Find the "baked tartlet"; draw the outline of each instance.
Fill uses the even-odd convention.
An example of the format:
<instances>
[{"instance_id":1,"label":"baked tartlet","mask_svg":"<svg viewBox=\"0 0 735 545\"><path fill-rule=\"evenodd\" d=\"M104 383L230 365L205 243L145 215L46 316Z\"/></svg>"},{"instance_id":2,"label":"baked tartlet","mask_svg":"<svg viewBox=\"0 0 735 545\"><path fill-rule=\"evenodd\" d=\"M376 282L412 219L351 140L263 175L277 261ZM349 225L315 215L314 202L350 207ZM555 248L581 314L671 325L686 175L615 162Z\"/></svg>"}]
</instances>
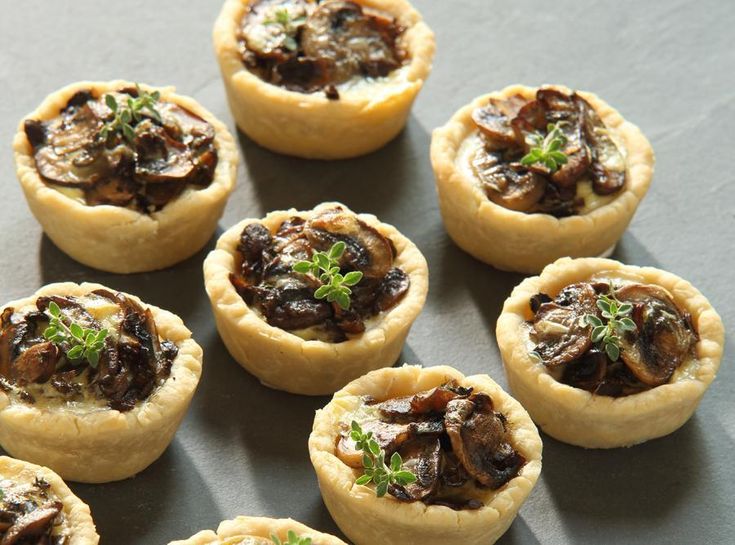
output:
<instances>
[{"instance_id":1,"label":"baked tartlet","mask_svg":"<svg viewBox=\"0 0 735 545\"><path fill-rule=\"evenodd\" d=\"M47 468L0 455L0 542L9 545L97 545L99 540L89 507L77 497L57 474Z\"/></svg>"},{"instance_id":2,"label":"baked tartlet","mask_svg":"<svg viewBox=\"0 0 735 545\"><path fill-rule=\"evenodd\" d=\"M216 532L209 530L200 532L186 540L173 541L168 545L273 545L277 542L274 537L285 545L289 543L289 534L294 535L302 539L311 538L311 545L346 545L343 541L331 535L316 531L292 519L275 519L263 517L253 517L239 516L232 520L228 520L221 522Z\"/></svg>"},{"instance_id":3,"label":"baked tartlet","mask_svg":"<svg viewBox=\"0 0 735 545\"><path fill-rule=\"evenodd\" d=\"M134 296L112 291L99 284L70 282L45 285L32 296L5 304L0 311L0 446L13 456L49 467L68 480L95 483L125 479L143 470L160 456L172 439L187 409L201 375L202 351L180 319L174 314L142 302Z\"/></svg>"},{"instance_id":4,"label":"baked tartlet","mask_svg":"<svg viewBox=\"0 0 735 545\"><path fill-rule=\"evenodd\" d=\"M595 258L562 258L545 268L540 276L529 278L517 286L506 301L497 325L497 338L511 390L543 431L564 442L590 448L605 448L629 446L671 433L685 423L693 413L719 368L724 342L724 329L719 316L704 296L688 282L672 274L655 268L624 265L614 260Z\"/></svg>"},{"instance_id":5,"label":"baked tartlet","mask_svg":"<svg viewBox=\"0 0 735 545\"><path fill-rule=\"evenodd\" d=\"M262 219L246 219L226 231L204 262L205 286L210 299L218 330L232 357L267 386L305 395L330 394L364 373L396 362L412 324L423 307L428 289L428 269L424 257L415 245L392 226L380 222L375 216L355 213L339 203L323 203L309 211L274 211ZM362 275L360 282L352 286L348 309L318 295L323 281L314 273L301 274L292 268L301 260L312 260L317 253L328 253L339 241L345 251L334 263L346 279L355 274Z\"/></svg>"},{"instance_id":6,"label":"baked tartlet","mask_svg":"<svg viewBox=\"0 0 735 545\"><path fill-rule=\"evenodd\" d=\"M214 45L232 112L239 128L257 143L273 151L307 158L324 159L347 158L375 151L396 136L404 126L413 102L430 72L435 48L434 35L408 0L226 0L213 31Z\"/></svg>"},{"instance_id":7,"label":"baked tartlet","mask_svg":"<svg viewBox=\"0 0 735 545\"><path fill-rule=\"evenodd\" d=\"M17 174L31 210L49 237L60 249L79 262L98 269L119 273L144 272L168 267L189 257L201 249L213 233L234 185L238 158L233 139L225 126L193 99L175 94L172 87L154 88L123 81L73 83L51 94L21 122L14 143Z\"/></svg>"},{"instance_id":8,"label":"baked tartlet","mask_svg":"<svg viewBox=\"0 0 735 545\"><path fill-rule=\"evenodd\" d=\"M641 131L593 93L572 91L560 86L544 86L538 89L514 84L500 91L479 97L455 113L448 123L432 133L431 155L442 217L449 235L463 249L476 258L499 269L536 274L546 265L563 256L580 257L609 255L631 220L651 181L654 163L653 149Z\"/></svg>"},{"instance_id":9,"label":"baked tartlet","mask_svg":"<svg viewBox=\"0 0 735 545\"><path fill-rule=\"evenodd\" d=\"M423 369L417 365L377 370L357 379L338 392L324 409L317 411L309 443L310 456L318 478L323 499L335 522L356 545L420 543L439 545L494 542L507 530L535 483L541 470L542 443L536 428L523 407L486 375L465 376L451 367L441 366ZM394 483L381 490L378 477L369 485L358 484L365 467L379 466L379 462L366 463L352 433L357 429L362 433L371 433L385 461L392 470L412 471L415 480L406 484Z\"/></svg>"}]
</instances>

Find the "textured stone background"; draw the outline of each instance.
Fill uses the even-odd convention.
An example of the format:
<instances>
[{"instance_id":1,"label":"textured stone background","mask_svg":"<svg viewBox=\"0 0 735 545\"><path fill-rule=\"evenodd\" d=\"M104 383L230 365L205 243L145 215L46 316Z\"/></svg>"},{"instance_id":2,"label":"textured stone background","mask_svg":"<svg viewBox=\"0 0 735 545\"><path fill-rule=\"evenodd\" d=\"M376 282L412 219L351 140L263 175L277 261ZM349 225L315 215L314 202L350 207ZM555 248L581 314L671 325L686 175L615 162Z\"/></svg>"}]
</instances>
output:
<instances>
[{"instance_id":1,"label":"textured stone background","mask_svg":"<svg viewBox=\"0 0 735 545\"><path fill-rule=\"evenodd\" d=\"M448 240L439 218L428 155L431 131L476 95L516 82L534 85L548 82L596 92L642 128L654 146L658 158L653 186L614 256L628 263L662 267L690 280L715 304L729 330L735 321L735 183L732 166L735 113L735 3L722 1L591 2L510 0L414 0L437 35L438 49L434 71L418 100L406 131L383 150L362 159L332 163L310 162L277 156L239 137L243 163L221 227L283 207L310 207L323 200L341 200L355 210L370 212L395 225L418 244L430 263L431 287L428 301L408 340L401 360L425 364L449 363L468 373L484 372L505 384L493 331L502 303L521 276L497 272L462 253ZM175 441L158 462L133 480L102 486L72 486L76 493L89 503L105 545L158 545L217 525L220 520L242 514L293 517L322 530L337 532L320 498L305 446L313 414L327 399L296 397L266 389L234 363L217 336L202 283L201 262L215 241L193 258L167 271L125 277L98 272L77 264L54 247L30 215L15 177L10 144L18 121L52 91L74 80L123 78L155 84L171 84L195 98L234 129L211 46L211 27L221 4L217 0L129 0L125 2L3 0L0 21L0 165L3 181L0 203L0 301L28 295L42 284L60 280L98 281L180 314L205 350L205 373L194 403ZM692 420L672 436L629 449L587 451L544 438L544 466L540 482L501 544L674 543L730 544L735 534L735 474L732 459L735 443L733 344L729 339L721 372Z\"/></svg>"}]
</instances>

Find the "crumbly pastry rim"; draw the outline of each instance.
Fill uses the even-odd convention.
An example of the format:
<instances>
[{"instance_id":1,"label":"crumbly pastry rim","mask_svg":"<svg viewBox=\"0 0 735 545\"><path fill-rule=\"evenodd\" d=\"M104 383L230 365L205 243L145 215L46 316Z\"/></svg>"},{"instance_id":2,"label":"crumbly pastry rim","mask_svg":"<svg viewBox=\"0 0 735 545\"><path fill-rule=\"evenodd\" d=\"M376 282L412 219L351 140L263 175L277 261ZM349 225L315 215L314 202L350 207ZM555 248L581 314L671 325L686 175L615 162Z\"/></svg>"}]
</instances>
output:
<instances>
[{"instance_id":1,"label":"crumbly pastry rim","mask_svg":"<svg viewBox=\"0 0 735 545\"><path fill-rule=\"evenodd\" d=\"M248 306L232 285L228 275L235 272L236 250L243 228L250 223L262 223L273 232L284 221L293 216L308 218L328 209L339 207L349 213L355 213L339 202L325 202L308 211L286 210L269 212L264 219L248 218L228 229L220 238L215 249L209 253L203 264L205 285L220 334L232 356L238 363L268 386L296 393L311 395L331 394L350 381L375 368L394 365L409 329L423 307L428 289L428 267L424 257L416 246L393 226L379 221L374 215L356 214L358 218L392 240L397 252L393 265L402 268L410 278L409 290L397 305L382 313L378 322L358 337L339 343L330 343L318 340L305 340L287 331L270 325ZM250 350L250 356L243 354L244 350ZM273 358L278 358L279 363L274 365Z\"/></svg>"},{"instance_id":2,"label":"crumbly pastry rim","mask_svg":"<svg viewBox=\"0 0 735 545\"><path fill-rule=\"evenodd\" d=\"M652 147L638 127L624 119L621 114L593 93L577 91L593 107L607 127L616 132L626 151L626 183L624 189L610 202L585 214L559 218L547 214L518 212L494 203L484 194L477 181L458 169L456 163L457 153L465 139L478 131L471 117L473 109L486 105L490 98L505 98L518 93L531 99L539 88L520 85L511 85L501 90L480 96L457 111L445 125L433 131L431 147L431 157L442 214L447 229L456 243L475 257L500 269L528 273L538 273L544 266L565 255L580 257L603 254L616 244L648 190L652 179L655 159ZM545 86L571 93L570 89L557 85Z\"/></svg>"},{"instance_id":3,"label":"crumbly pastry rim","mask_svg":"<svg viewBox=\"0 0 735 545\"><path fill-rule=\"evenodd\" d=\"M361 155L378 149L398 134L405 124L411 105L431 71L435 48L434 34L408 0L356 0L359 4L392 14L406 27L403 37L411 61L395 71L400 73L400 77L387 83L381 82L379 86L370 85L371 92L340 91L340 99L335 101L327 99L324 93L300 93L266 82L245 67L241 58L237 35L239 26L247 6L255 0L226 0L213 28L213 42L233 114L240 129L259 144L274 151L307 158L336 159ZM359 132L349 126L359 122ZM307 129L319 128L316 135Z\"/></svg>"},{"instance_id":4,"label":"crumbly pastry rim","mask_svg":"<svg viewBox=\"0 0 735 545\"><path fill-rule=\"evenodd\" d=\"M317 411L309 441L310 457L318 477L323 498L335 522L356 545L382 544L395 545L412 542L434 545L457 545L469 543L492 543L506 531L535 484L541 471L542 443L536 427L523 407L487 375L466 376L450 366L423 367L406 364L401 367L374 371L352 382L335 394L329 404ZM359 405L361 396L368 395L383 399L406 395L439 386L451 379L457 380L461 386L470 386L491 396L495 409L505 415L512 429L513 445L527 460L519 474L498 490L487 490L485 506L477 510L455 510L442 506L427 506L421 502L401 502L389 496L377 498L373 489L355 484L355 471L343 463L335 454L339 423L344 416Z\"/></svg>"},{"instance_id":5,"label":"crumbly pastry rim","mask_svg":"<svg viewBox=\"0 0 735 545\"><path fill-rule=\"evenodd\" d=\"M12 458L8 456L0 456L0 479L7 479L20 478L25 481L33 482L34 477L40 475L51 485L50 489L63 505L62 509L71 533L68 545L97 545L99 540L89 507L73 493L60 476L48 468Z\"/></svg>"},{"instance_id":6,"label":"crumbly pastry rim","mask_svg":"<svg viewBox=\"0 0 735 545\"><path fill-rule=\"evenodd\" d=\"M123 413L116 410L96 408L90 412L69 411L61 407L47 407L40 409L31 404L13 401L6 393L0 391L0 445L12 455L50 468L66 479L79 482L101 483L128 478L143 470L160 456L172 439L198 384L202 367L202 349L191 337L191 333L176 314L142 302L138 297L123 294L152 312L160 336L175 343L178 348L178 353L172 364L170 376L143 401L138 402L132 410ZM34 304L37 298L44 295L83 295L97 289L110 289L100 284L64 282L45 285L31 296L4 304L0 310L10 307L19 308ZM48 430L54 430L53 437L47 437Z\"/></svg>"},{"instance_id":7,"label":"crumbly pastry rim","mask_svg":"<svg viewBox=\"0 0 735 545\"><path fill-rule=\"evenodd\" d=\"M57 116L77 91L90 90L98 94L136 86L133 82L116 80L107 82L83 81L72 83L48 95L35 110L21 119L13 144L17 175L32 211L51 239L72 257L86 265L116 273L142 272L167 267L196 253L200 247L191 252L192 243L171 255L167 246L155 242L168 234L203 243L210 237L202 239L201 229L213 232L227 199L234 188L239 158L233 138L224 124L192 98L177 94L173 86L157 87L141 84L141 88L147 91L160 91L161 100L176 103L208 122L215 130L214 144L219 156L212 181L206 188L196 189L189 188L158 211L148 214L122 207L111 205L89 206L63 194L41 178L37 170L32 149L24 130L24 121L28 119L48 120ZM102 238L103 244L95 244L88 250L89 240L84 244L64 236L65 221L71 218L76 222L89 223L91 233L109 230L111 234ZM114 244L126 231L150 233L152 240L136 239L126 250L126 256L114 256ZM188 218L193 213L210 217L206 227L190 222ZM151 251L150 264L135 264L136 257ZM57 215L59 221L43 217L47 215ZM113 245L111 251L104 244Z\"/></svg>"},{"instance_id":8,"label":"crumbly pastry rim","mask_svg":"<svg viewBox=\"0 0 735 545\"><path fill-rule=\"evenodd\" d=\"M257 537L264 538L270 541L271 534L276 535L286 544L288 531L293 531L301 537L311 537L314 545L348 545L335 536L317 531L292 519L276 519L265 517L238 516L234 519L222 521L216 532L209 530L202 531L185 540L172 541L168 545L223 545L228 538L247 537Z\"/></svg>"},{"instance_id":9,"label":"crumbly pastry rim","mask_svg":"<svg viewBox=\"0 0 735 545\"><path fill-rule=\"evenodd\" d=\"M720 317L704 295L688 282L673 274L656 268L625 265L615 260L596 258L562 258L545 268L540 275L526 279L517 286L505 303L497 324L496 335L511 391L524 405L542 430L558 440L589 448L610 448L634 445L672 432L684 424L693 413L719 369L724 343L724 328ZM664 287L672 294L677 305L689 313L699 337L692 377L675 374L671 382L640 393L617 398L601 396L556 381L541 364L531 360L521 329L530 316L529 298L540 292L555 294L566 285L587 279L594 274L608 271L632 275L644 282Z\"/></svg>"}]
</instances>

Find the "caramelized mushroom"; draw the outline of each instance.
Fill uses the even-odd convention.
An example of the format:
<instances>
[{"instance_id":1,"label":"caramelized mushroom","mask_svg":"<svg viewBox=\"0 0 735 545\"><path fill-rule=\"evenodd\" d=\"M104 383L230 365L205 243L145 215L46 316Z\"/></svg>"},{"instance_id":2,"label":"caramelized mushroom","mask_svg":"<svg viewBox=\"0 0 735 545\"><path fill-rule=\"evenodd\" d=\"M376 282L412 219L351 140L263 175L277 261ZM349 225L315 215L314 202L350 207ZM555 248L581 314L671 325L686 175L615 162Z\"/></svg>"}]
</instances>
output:
<instances>
[{"instance_id":1,"label":"caramelized mushroom","mask_svg":"<svg viewBox=\"0 0 735 545\"><path fill-rule=\"evenodd\" d=\"M56 345L50 342L43 342L31 346L22 352L14 362L13 367L13 377L27 383L43 383L49 380L55 371L57 363L60 357L60 352Z\"/></svg>"},{"instance_id":2,"label":"caramelized mushroom","mask_svg":"<svg viewBox=\"0 0 735 545\"><path fill-rule=\"evenodd\" d=\"M599 194L606 195L616 193L625 185L626 171L625 159L610 135L609 131L602 121L597 113L586 100L575 94L575 99L578 103L580 110L585 139L589 146L592 157L590 172L594 191Z\"/></svg>"},{"instance_id":3,"label":"caramelized mushroom","mask_svg":"<svg viewBox=\"0 0 735 545\"><path fill-rule=\"evenodd\" d=\"M382 449L386 451L388 457L413 436L412 430L410 424L403 424L389 423L378 420L371 420L361 424L364 433L372 433L374 439ZM348 466L356 468L362 468L363 455L361 450L356 450L354 440L350 437L350 433L348 429L339 438L336 451L337 456Z\"/></svg>"},{"instance_id":4,"label":"caramelized mushroom","mask_svg":"<svg viewBox=\"0 0 735 545\"><path fill-rule=\"evenodd\" d=\"M48 530L53 521L59 514L63 506L59 501L50 502L19 517L7 531L0 542L0 545L12 545L23 543L28 539L39 536Z\"/></svg>"},{"instance_id":5,"label":"caramelized mushroom","mask_svg":"<svg viewBox=\"0 0 735 545\"><path fill-rule=\"evenodd\" d=\"M408 291L410 286L410 278L402 269L393 267L385 276L379 285L376 290L376 310L380 312L390 309L398 303L405 295Z\"/></svg>"},{"instance_id":6,"label":"caramelized mushroom","mask_svg":"<svg viewBox=\"0 0 735 545\"><path fill-rule=\"evenodd\" d=\"M504 160L502 153L483 150L478 150L472 161L472 169L480 181L489 199L494 202L509 209L519 211L528 211L532 209L544 194L546 183L543 177L515 163L511 164Z\"/></svg>"},{"instance_id":7,"label":"caramelized mushroom","mask_svg":"<svg viewBox=\"0 0 735 545\"><path fill-rule=\"evenodd\" d=\"M442 386L408 396L389 399L376 405L381 417L392 420L403 420L429 414L440 414L445 412L449 401L460 398L466 398L472 393L472 389L459 387L454 381Z\"/></svg>"},{"instance_id":8,"label":"caramelized mushroom","mask_svg":"<svg viewBox=\"0 0 735 545\"><path fill-rule=\"evenodd\" d=\"M517 135L511 125L511 121L526 102L522 96L514 95L506 99L490 98L487 105L475 109L472 113L472 119L482 133L485 141L491 149L503 149L517 147L518 143Z\"/></svg>"},{"instance_id":9,"label":"caramelized mushroom","mask_svg":"<svg viewBox=\"0 0 735 545\"><path fill-rule=\"evenodd\" d=\"M439 439L435 437L424 437L409 442L399 450L403 463L403 469L410 471L416 476L417 480L413 483L404 486L396 485L391 489L391 494L398 499L405 501L421 501L436 493L439 485L439 479L441 467L441 444Z\"/></svg>"}]
</instances>

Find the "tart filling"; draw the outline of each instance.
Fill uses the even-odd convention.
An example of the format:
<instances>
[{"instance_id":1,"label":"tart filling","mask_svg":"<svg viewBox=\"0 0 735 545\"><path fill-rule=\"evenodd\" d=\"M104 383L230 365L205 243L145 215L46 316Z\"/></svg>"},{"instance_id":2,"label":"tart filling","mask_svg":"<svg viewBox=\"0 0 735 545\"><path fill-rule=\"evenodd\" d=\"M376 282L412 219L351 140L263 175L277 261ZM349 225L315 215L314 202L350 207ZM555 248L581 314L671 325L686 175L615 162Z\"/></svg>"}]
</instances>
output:
<instances>
[{"instance_id":1,"label":"tart filling","mask_svg":"<svg viewBox=\"0 0 735 545\"><path fill-rule=\"evenodd\" d=\"M392 15L362 6L356 2L339 0L256 0L249 5L241 22L238 37L242 60L247 69L265 81L301 93L325 92L328 99L339 99L339 89L361 81L385 77L403 65L407 56L401 44L401 37L404 30Z\"/></svg>"},{"instance_id":2,"label":"tart filling","mask_svg":"<svg viewBox=\"0 0 735 545\"><path fill-rule=\"evenodd\" d=\"M554 299L545 293L539 293L530 298L530 307L534 317L525 325L532 358L541 361L555 379L565 384L603 396L620 397L638 393L670 382L675 373L686 373L689 365L696 359L695 348L698 338L689 314L675 303L672 295L663 287L627 279L618 275L601 273L589 280L568 285L562 289Z\"/></svg>"},{"instance_id":3,"label":"tart filling","mask_svg":"<svg viewBox=\"0 0 735 545\"><path fill-rule=\"evenodd\" d=\"M73 95L55 118L45 121L26 119L24 129L31 147L37 170L42 180L66 195L91 206L107 204L149 213L159 210L186 190L207 187L212 183L218 162L214 127L208 122L182 106L162 99L157 91L149 93L136 86L104 94L91 90L80 90Z\"/></svg>"},{"instance_id":4,"label":"tart filling","mask_svg":"<svg viewBox=\"0 0 735 545\"><path fill-rule=\"evenodd\" d=\"M237 251L236 273L230 275L230 280L244 301L260 315L268 324L290 332L304 339L339 343L361 334L379 319L379 315L398 304L410 288L410 276L402 269L393 265L397 252L391 240L353 214L339 207L324 210L308 219L295 215L281 223L273 234L263 223L250 223L243 229ZM328 253L338 242L345 248L332 271L347 279L354 273L361 273L359 282L346 288L349 298L346 305L338 300L332 302L319 291L326 281L324 274L297 272L294 267L298 262L314 260L315 253Z\"/></svg>"},{"instance_id":5,"label":"tart filling","mask_svg":"<svg viewBox=\"0 0 735 545\"><path fill-rule=\"evenodd\" d=\"M38 474L33 481L26 482L18 480L4 479L0 474L0 544L5 545L69 545L72 529L63 510L63 504L51 488L49 483L42 474Z\"/></svg>"},{"instance_id":6,"label":"tart filling","mask_svg":"<svg viewBox=\"0 0 735 545\"><path fill-rule=\"evenodd\" d=\"M626 151L615 131L607 127L593 106L578 93L542 86L531 100L519 93L501 97L490 97L486 104L476 107L471 114L476 130L463 143L457 156L458 166L466 171L477 181L489 200L508 209L528 213L541 213L559 217L585 214L610 202L626 185Z\"/></svg>"},{"instance_id":7,"label":"tart filling","mask_svg":"<svg viewBox=\"0 0 735 545\"><path fill-rule=\"evenodd\" d=\"M491 397L470 387L461 387L454 379L440 386L407 396L393 398L379 402L370 397L363 397L361 405L342 424L341 433L337 439L336 454L341 461L370 475L375 464L366 462L366 456L371 456L356 442L355 429L369 435L382 451L381 459L391 460L392 469L409 472L414 476L406 482L389 482L386 492L403 502L422 502L427 505L442 505L457 510L483 508L483 489L497 490L518 475L527 460L513 447L506 417L495 410ZM380 494L380 483L376 482Z\"/></svg>"},{"instance_id":8,"label":"tart filling","mask_svg":"<svg viewBox=\"0 0 735 545\"><path fill-rule=\"evenodd\" d=\"M102 289L96 289L82 296L51 295L38 297L34 306L5 309L0 317L0 388L13 398L24 403L67 408L109 407L123 412L132 410L138 402L145 400L170 376L172 364L179 350L175 343L160 338L152 313L124 294Z\"/></svg>"}]
</instances>

